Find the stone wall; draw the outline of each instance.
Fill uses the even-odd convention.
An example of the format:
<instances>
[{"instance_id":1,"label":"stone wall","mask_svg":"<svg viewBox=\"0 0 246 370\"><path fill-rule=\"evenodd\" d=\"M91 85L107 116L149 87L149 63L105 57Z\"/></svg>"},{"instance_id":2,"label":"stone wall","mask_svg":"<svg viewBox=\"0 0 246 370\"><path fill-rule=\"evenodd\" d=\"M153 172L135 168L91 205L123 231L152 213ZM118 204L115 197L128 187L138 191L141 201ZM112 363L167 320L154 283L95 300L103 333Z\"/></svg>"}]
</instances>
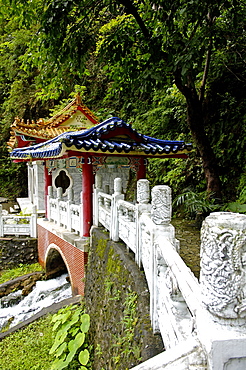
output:
<instances>
[{"instance_id":1,"label":"stone wall","mask_svg":"<svg viewBox=\"0 0 246 370\"><path fill-rule=\"evenodd\" d=\"M11 238L0 238L0 263L1 269L12 268L16 267L20 264L30 264L38 262L38 258L37 239L28 237L15 237Z\"/></svg>"},{"instance_id":2,"label":"stone wall","mask_svg":"<svg viewBox=\"0 0 246 370\"><path fill-rule=\"evenodd\" d=\"M90 249L88 267L86 271L85 296L85 300L86 308L91 317L90 343L93 345L94 356L93 369L122 370L130 369L132 367L163 351L163 344L159 335L153 335L149 315L149 294L146 281L143 272L139 270L131 253L127 251L124 243L115 243L109 240L108 234L102 229L93 227L92 232L93 237Z\"/></svg>"}]
</instances>

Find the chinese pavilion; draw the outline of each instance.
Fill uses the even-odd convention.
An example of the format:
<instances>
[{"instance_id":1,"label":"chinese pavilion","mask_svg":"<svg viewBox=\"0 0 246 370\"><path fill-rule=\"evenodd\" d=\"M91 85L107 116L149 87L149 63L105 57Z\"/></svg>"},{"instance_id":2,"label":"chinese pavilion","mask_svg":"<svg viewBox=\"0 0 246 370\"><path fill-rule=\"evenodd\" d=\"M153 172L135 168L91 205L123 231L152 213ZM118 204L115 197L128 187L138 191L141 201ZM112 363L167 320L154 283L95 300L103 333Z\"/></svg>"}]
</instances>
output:
<instances>
[{"instance_id":1,"label":"chinese pavilion","mask_svg":"<svg viewBox=\"0 0 246 370\"><path fill-rule=\"evenodd\" d=\"M47 121L41 120L37 122L26 122L16 119L12 126L12 135L8 145L13 149L10 155L15 162L27 162L28 170L28 200L17 199L21 207L36 205L39 211L45 213L46 217L38 219L38 243L39 263L48 271L64 268L64 261L70 276L73 294L83 294L85 284L82 280L88 252L88 239L93 221L93 189L96 173L102 180L101 189L104 193L113 194L114 180L119 177L122 179L123 192L126 193L133 178L138 179L145 178L147 158L185 158L192 145L179 141L161 140L144 135L133 129L131 125L116 117L110 118L99 124L96 118L82 103L79 95L62 111ZM58 219L55 215L59 212Z\"/></svg>"}]
</instances>

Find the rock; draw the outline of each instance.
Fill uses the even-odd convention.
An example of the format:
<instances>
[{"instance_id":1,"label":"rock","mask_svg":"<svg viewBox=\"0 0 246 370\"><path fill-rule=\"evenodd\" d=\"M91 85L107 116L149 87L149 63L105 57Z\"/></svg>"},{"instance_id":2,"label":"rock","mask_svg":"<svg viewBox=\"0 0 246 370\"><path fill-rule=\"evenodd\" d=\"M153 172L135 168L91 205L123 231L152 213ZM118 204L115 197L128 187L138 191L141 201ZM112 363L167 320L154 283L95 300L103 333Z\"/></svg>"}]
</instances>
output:
<instances>
[{"instance_id":1,"label":"rock","mask_svg":"<svg viewBox=\"0 0 246 370\"><path fill-rule=\"evenodd\" d=\"M31 291L37 280L41 280L44 277L45 273L43 272L35 272L33 273L27 274L12 280L10 280L2 284L0 284L0 298L9 294L14 291L18 290L19 289L26 289L23 291L27 292L29 289L29 293Z\"/></svg>"},{"instance_id":2,"label":"rock","mask_svg":"<svg viewBox=\"0 0 246 370\"><path fill-rule=\"evenodd\" d=\"M8 199L3 197L0 197L0 203L4 203L8 202Z\"/></svg>"}]
</instances>

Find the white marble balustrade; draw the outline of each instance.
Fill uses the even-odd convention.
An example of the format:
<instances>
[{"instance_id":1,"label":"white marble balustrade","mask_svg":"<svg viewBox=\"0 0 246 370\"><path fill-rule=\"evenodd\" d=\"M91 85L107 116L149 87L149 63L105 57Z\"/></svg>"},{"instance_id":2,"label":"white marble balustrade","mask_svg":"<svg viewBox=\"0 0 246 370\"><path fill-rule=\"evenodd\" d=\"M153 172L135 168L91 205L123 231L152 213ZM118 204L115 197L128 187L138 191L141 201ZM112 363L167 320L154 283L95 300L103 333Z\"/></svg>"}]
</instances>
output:
<instances>
[{"instance_id":1,"label":"white marble balustrade","mask_svg":"<svg viewBox=\"0 0 246 370\"><path fill-rule=\"evenodd\" d=\"M49 186L48 190L47 203L47 217L49 221L53 221L55 223L59 226L63 227L69 231L73 232L79 235L82 235L82 202L79 204L73 204L73 194L72 189L70 189L65 201L62 192L62 188L56 189L56 195L54 194L54 190L52 186Z\"/></svg>"},{"instance_id":2,"label":"white marble balustrade","mask_svg":"<svg viewBox=\"0 0 246 370\"><path fill-rule=\"evenodd\" d=\"M33 205L32 214L30 215L19 215L3 214L2 209L2 205L0 205L0 237L9 236L7 235L23 236L21 235L29 236L35 238L37 237L37 207Z\"/></svg>"},{"instance_id":3,"label":"white marble balustrade","mask_svg":"<svg viewBox=\"0 0 246 370\"><path fill-rule=\"evenodd\" d=\"M175 230L171 223L171 189L164 185L154 187L151 192L151 203L148 180L139 180L137 184L137 204L126 202L121 191L121 181L118 177L115 181L115 187L113 195L108 195L100 191L101 179L97 179L93 197L94 224L98 226L103 225L110 233L111 239L115 241L122 240L126 244L126 248L134 252L136 262L144 270L150 293L150 313L153 331L161 334L166 351L163 355L159 355L132 369L133 370L171 369L182 370L190 369L225 370L244 370L246 366L246 291L245 287L246 265L246 215L232 214L225 212L212 214L204 221L201 234L201 284L179 255L179 243L175 237Z\"/></svg>"}]
</instances>

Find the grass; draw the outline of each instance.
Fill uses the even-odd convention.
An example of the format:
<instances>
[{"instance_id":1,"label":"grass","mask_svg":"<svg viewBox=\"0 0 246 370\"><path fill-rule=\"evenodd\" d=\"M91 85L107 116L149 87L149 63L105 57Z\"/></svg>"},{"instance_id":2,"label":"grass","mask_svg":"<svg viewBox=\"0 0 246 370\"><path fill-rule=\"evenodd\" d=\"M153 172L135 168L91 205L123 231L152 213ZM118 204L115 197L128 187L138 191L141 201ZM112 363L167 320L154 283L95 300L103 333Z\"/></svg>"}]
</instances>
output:
<instances>
[{"instance_id":1,"label":"grass","mask_svg":"<svg viewBox=\"0 0 246 370\"><path fill-rule=\"evenodd\" d=\"M49 370L54 357L48 353L53 343L52 330L51 315L48 316L40 319L29 325L25 328L14 333L0 341L0 370Z\"/></svg>"},{"instance_id":2,"label":"grass","mask_svg":"<svg viewBox=\"0 0 246 370\"><path fill-rule=\"evenodd\" d=\"M17 267L13 269L9 269L1 271L0 276L0 284L20 276L30 273L43 270L39 263L34 263L36 264L21 264Z\"/></svg>"},{"instance_id":3,"label":"grass","mask_svg":"<svg viewBox=\"0 0 246 370\"><path fill-rule=\"evenodd\" d=\"M53 335L52 330L53 324L51 321L51 314L30 324L25 328L14 333L0 341L0 370L49 370L52 362L55 359L48 353L53 344ZM3 270L0 277L0 284L11 279L36 271L42 271L42 267L37 263L33 264L27 265L22 264L13 269Z\"/></svg>"}]
</instances>

